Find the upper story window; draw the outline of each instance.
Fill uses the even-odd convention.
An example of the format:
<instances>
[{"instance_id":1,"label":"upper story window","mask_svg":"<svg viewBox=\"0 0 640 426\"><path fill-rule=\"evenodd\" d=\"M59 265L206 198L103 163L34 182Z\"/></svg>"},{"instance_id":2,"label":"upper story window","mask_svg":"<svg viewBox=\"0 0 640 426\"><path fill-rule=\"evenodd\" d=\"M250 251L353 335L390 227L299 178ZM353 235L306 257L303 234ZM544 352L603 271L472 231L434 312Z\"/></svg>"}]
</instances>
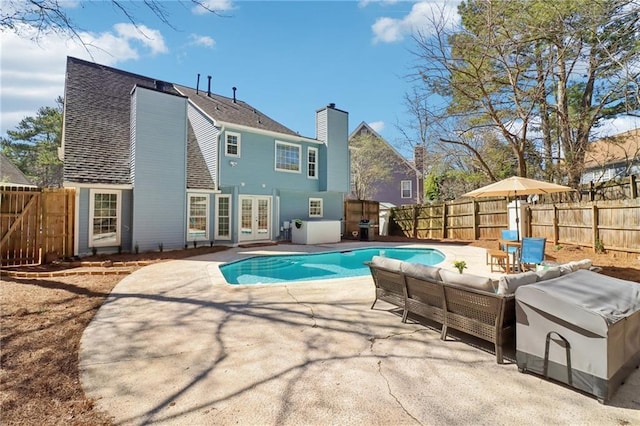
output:
<instances>
[{"instance_id":1,"label":"upper story window","mask_svg":"<svg viewBox=\"0 0 640 426\"><path fill-rule=\"evenodd\" d=\"M405 199L406 198L412 198L412 181L410 180L405 180L401 181L401 198Z\"/></svg>"},{"instance_id":2,"label":"upper story window","mask_svg":"<svg viewBox=\"0 0 640 426\"><path fill-rule=\"evenodd\" d=\"M275 169L278 171L283 171L287 172L300 173L301 166L300 161L300 155L301 147L298 145L277 141L275 142Z\"/></svg>"},{"instance_id":3,"label":"upper story window","mask_svg":"<svg viewBox=\"0 0 640 426\"><path fill-rule=\"evenodd\" d=\"M318 178L318 149L309 147L308 150L308 177L316 179Z\"/></svg>"},{"instance_id":4,"label":"upper story window","mask_svg":"<svg viewBox=\"0 0 640 426\"><path fill-rule=\"evenodd\" d=\"M226 156L236 157L240 157L241 140L241 136L239 133L231 132L227 131L225 141L225 152Z\"/></svg>"},{"instance_id":5,"label":"upper story window","mask_svg":"<svg viewBox=\"0 0 640 426\"><path fill-rule=\"evenodd\" d=\"M323 217L323 199L319 198L309 198L309 217Z\"/></svg>"},{"instance_id":6,"label":"upper story window","mask_svg":"<svg viewBox=\"0 0 640 426\"><path fill-rule=\"evenodd\" d=\"M117 190L105 190L91 189L90 194L90 215L89 238L89 247L95 247L116 246L120 245L120 221L121 199L121 191Z\"/></svg>"}]
</instances>

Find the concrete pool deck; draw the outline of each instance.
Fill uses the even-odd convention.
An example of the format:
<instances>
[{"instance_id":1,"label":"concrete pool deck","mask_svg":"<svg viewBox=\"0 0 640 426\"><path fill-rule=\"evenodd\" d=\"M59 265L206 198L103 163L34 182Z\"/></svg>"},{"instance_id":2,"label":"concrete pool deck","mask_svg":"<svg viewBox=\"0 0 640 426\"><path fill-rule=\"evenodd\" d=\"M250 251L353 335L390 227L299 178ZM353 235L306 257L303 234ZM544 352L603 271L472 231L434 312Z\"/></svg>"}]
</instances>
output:
<instances>
[{"instance_id":1,"label":"concrete pool deck","mask_svg":"<svg viewBox=\"0 0 640 426\"><path fill-rule=\"evenodd\" d=\"M251 255L279 252L313 252L369 246L422 246L415 244L353 242L318 246L281 245L255 248L235 248L213 254L147 266L124 278L114 289L83 334L80 352L80 375L86 393L119 424L255 425L414 424L579 424L640 425L640 370L635 370L606 406L598 403L594 398L532 375L518 373L515 363L497 365L490 345L469 345L470 339L441 341L438 331L412 321L403 324L390 305L381 302L371 311L374 289L370 276L344 279L269 285L231 286L224 281L217 265ZM466 260L471 274L490 275L483 248L447 244L427 244L444 252L448 258L440 265L453 270L453 260Z\"/></svg>"}]
</instances>

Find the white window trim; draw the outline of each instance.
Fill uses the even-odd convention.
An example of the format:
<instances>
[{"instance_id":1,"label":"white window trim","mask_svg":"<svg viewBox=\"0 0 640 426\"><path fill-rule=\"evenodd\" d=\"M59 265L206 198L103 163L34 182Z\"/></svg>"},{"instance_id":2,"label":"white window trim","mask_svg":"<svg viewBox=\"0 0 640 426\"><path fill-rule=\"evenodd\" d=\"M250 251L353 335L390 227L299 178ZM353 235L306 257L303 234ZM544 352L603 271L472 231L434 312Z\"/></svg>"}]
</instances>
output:
<instances>
[{"instance_id":1,"label":"white window trim","mask_svg":"<svg viewBox=\"0 0 640 426\"><path fill-rule=\"evenodd\" d=\"M318 149L313 147L308 147L307 154L307 177L310 179L318 179L318 174L319 176L318 170L319 164L318 166L319 160L318 156L319 154ZM312 152L316 153L315 154L315 162L313 163L315 166L315 175L310 177L309 172L310 169L309 166L311 164L309 160L309 154Z\"/></svg>"},{"instance_id":2,"label":"white window trim","mask_svg":"<svg viewBox=\"0 0 640 426\"><path fill-rule=\"evenodd\" d=\"M109 247L120 246L121 242L121 220L122 198L122 190L100 189L90 189L89 194L89 207L88 240L88 248L97 247ZM93 230L93 225L95 210L95 194L115 194L117 206L116 213L116 235L115 242L109 241L95 243L93 240L94 235Z\"/></svg>"},{"instance_id":3,"label":"white window trim","mask_svg":"<svg viewBox=\"0 0 640 426\"><path fill-rule=\"evenodd\" d=\"M225 156L230 157L240 158L241 156L241 134L236 132L226 131L225 134ZM236 136L237 140L237 154L232 154L228 153L228 136Z\"/></svg>"},{"instance_id":4,"label":"white window trim","mask_svg":"<svg viewBox=\"0 0 640 426\"><path fill-rule=\"evenodd\" d=\"M309 217L319 218L323 217L324 210L323 207L323 199L321 198L309 198L308 209ZM311 203L315 201L319 201L320 203L320 214L312 214L311 209Z\"/></svg>"},{"instance_id":5,"label":"white window trim","mask_svg":"<svg viewBox=\"0 0 640 426\"><path fill-rule=\"evenodd\" d=\"M411 199L413 194L412 185L412 181L410 180L402 180L401 183L401 198L404 199ZM409 196L404 196L404 191L403 187L405 183L408 183L409 185Z\"/></svg>"},{"instance_id":6,"label":"white window trim","mask_svg":"<svg viewBox=\"0 0 640 426\"><path fill-rule=\"evenodd\" d=\"M302 147L298 144L290 143L277 140L276 139L274 147L274 170L280 172L292 173L301 174L302 172L301 162L302 160L301 156L302 152ZM282 169L278 168L277 161L277 153L279 145L284 145L294 147L298 149L298 170L294 170Z\"/></svg>"},{"instance_id":7,"label":"white window trim","mask_svg":"<svg viewBox=\"0 0 640 426\"><path fill-rule=\"evenodd\" d=\"M218 194L215 198L215 238L219 240L230 240L232 232L232 215L231 194ZM219 213L219 200L223 198L229 199L229 214L228 212L229 226L228 235L223 235L219 234L219 223L218 221L220 216Z\"/></svg>"},{"instance_id":8,"label":"white window trim","mask_svg":"<svg viewBox=\"0 0 640 426\"><path fill-rule=\"evenodd\" d=\"M203 193L187 193L187 216L186 231L187 241L191 242L194 241L209 241L210 229L210 203L209 194ZM191 215L191 205L190 198L192 197L204 197L206 201L206 219L205 236L197 238L190 237L189 232L189 222Z\"/></svg>"}]
</instances>

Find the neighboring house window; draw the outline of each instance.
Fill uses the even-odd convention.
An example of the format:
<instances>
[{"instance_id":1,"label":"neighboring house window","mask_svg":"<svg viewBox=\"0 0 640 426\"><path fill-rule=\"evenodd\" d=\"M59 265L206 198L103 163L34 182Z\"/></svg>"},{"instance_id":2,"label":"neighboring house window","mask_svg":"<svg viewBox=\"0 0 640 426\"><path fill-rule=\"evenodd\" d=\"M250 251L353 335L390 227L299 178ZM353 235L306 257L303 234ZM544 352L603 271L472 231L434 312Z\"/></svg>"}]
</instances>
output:
<instances>
[{"instance_id":1,"label":"neighboring house window","mask_svg":"<svg viewBox=\"0 0 640 426\"><path fill-rule=\"evenodd\" d=\"M408 180L405 180L401 181L401 198L405 199L408 198L412 198L412 181Z\"/></svg>"},{"instance_id":2,"label":"neighboring house window","mask_svg":"<svg viewBox=\"0 0 640 426\"><path fill-rule=\"evenodd\" d=\"M216 198L216 230L215 235L217 239L231 239L231 222L230 220L231 216L230 199L231 201L230 195L218 195Z\"/></svg>"},{"instance_id":3,"label":"neighboring house window","mask_svg":"<svg viewBox=\"0 0 640 426\"><path fill-rule=\"evenodd\" d=\"M240 157L240 153L241 135L238 133L230 132L226 132L225 146L225 150L226 156Z\"/></svg>"},{"instance_id":4,"label":"neighboring house window","mask_svg":"<svg viewBox=\"0 0 640 426\"><path fill-rule=\"evenodd\" d=\"M275 148L275 169L279 171L300 173L300 151L301 149L299 145L276 141Z\"/></svg>"},{"instance_id":5,"label":"neighboring house window","mask_svg":"<svg viewBox=\"0 0 640 426\"><path fill-rule=\"evenodd\" d=\"M205 194L188 194L188 205L187 218L188 222L187 227L187 241L193 241L208 240L209 204L209 196Z\"/></svg>"},{"instance_id":6,"label":"neighboring house window","mask_svg":"<svg viewBox=\"0 0 640 426\"><path fill-rule=\"evenodd\" d=\"M90 189L90 206L89 247L120 246L120 220L121 198L121 191L117 190L106 190Z\"/></svg>"},{"instance_id":7,"label":"neighboring house window","mask_svg":"<svg viewBox=\"0 0 640 426\"><path fill-rule=\"evenodd\" d=\"M323 217L323 199L319 198L309 198L309 217Z\"/></svg>"},{"instance_id":8,"label":"neighboring house window","mask_svg":"<svg viewBox=\"0 0 640 426\"><path fill-rule=\"evenodd\" d=\"M317 148L313 148L309 147L308 150L308 177L316 179L318 178L318 172L317 168L318 160L318 152Z\"/></svg>"}]
</instances>

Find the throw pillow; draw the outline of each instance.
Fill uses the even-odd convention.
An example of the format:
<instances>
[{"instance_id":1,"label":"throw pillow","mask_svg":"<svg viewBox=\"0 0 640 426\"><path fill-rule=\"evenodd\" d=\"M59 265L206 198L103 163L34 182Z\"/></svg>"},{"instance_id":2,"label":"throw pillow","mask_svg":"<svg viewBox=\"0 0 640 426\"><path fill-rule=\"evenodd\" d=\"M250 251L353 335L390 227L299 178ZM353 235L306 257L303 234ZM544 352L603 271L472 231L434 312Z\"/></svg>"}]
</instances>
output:
<instances>
[{"instance_id":1,"label":"throw pillow","mask_svg":"<svg viewBox=\"0 0 640 426\"><path fill-rule=\"evenodd\" d=\"M531 271L526 272L513 275L505 275L500 278L498 284L498 289L497 294L503 295L515 293L516 289L521 286L535 283L538 277L535 272Z\"/></svg>"},{"instance_id":2,"label":"throw pillow","mask_svg":"<svg viewBox=\"0 0 640 426\"><path fill-rule=\"evenodd\" d=\"M554 278L560 277L561 273L560 267L549 267L549 268L537 271L536 273L538 282L551 279Z\"/></svg>"},{"instance_id":3,"label":"throw pillow","mask_svg":"<svg viewBox=\"0 0 640 426\"><path fill-rule=\"evenodd\" d=\"M442 281L447 284L453 284L477 289L493 293L495 293L495 287L493 282L490 278L469 274L461 274L457 272L441 269L440 274Z\"/></svg>"}]
</instances>

